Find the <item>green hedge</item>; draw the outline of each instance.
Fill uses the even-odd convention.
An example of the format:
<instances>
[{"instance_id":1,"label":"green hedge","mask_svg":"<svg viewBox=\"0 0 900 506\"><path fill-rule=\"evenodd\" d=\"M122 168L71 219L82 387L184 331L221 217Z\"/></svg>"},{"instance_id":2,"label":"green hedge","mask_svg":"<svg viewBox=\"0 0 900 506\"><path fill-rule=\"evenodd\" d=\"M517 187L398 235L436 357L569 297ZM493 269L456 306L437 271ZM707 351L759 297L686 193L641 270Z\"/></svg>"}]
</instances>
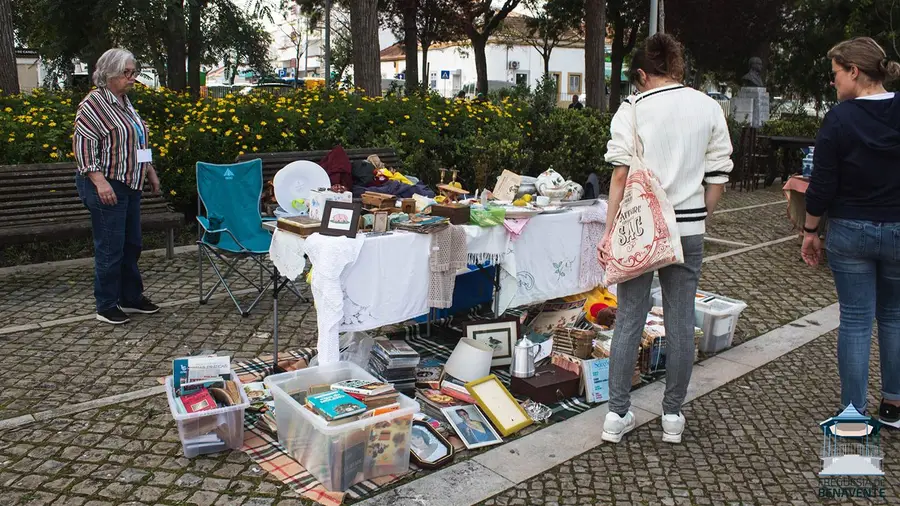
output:
<instances>
[{"instance_id":1,"label":"green hedge","mask_svg":"<svg viewBox=\"0 0 900 506\"><path fill-rule=\"evenodd\" d=\"M277 97L264 94L198 100L163 89L157 90L139 87L131 94L132 102L150 126L156 164L167 196L179 209L188 212L195 207L195 162L229 163L242 153L330 149L339 144L347 148L394 147L404 162L406 172L432 184L439 179L439 168L457 168L460 181L469 189L491 187L503 169L533 176L550 167L582 184L590 173L608 171L603 159L609 137L610 117L588 110L549 109L534 98L520 95L482 104L465 101L448 100L435 95L373 99L342 91L299 91L293 95ZM71 135L75 110L82 97L66 92L45 92L37 89L34 94L0 97L0 164L20 164L72 160ZM766 126L766 132L796 135L814 135L819 120L774 122Z\"/></svg>"}]
</instances>

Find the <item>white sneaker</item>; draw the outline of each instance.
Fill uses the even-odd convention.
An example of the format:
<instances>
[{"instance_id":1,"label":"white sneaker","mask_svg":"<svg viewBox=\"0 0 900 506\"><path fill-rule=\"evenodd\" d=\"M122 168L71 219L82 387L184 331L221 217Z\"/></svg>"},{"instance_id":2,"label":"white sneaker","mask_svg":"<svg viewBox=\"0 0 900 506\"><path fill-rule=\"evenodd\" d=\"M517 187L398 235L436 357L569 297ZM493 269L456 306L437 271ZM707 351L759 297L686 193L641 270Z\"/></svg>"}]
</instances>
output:
<instances>
[{"instance_id":1,"label":"white sneaker","mask_svg":"<svg viewBox=\"0 0 900 506\"><path fill-rule=\"evenodd\" d=\"M611 412L606 415L603 430L601 437L602 440L614 443L618 443L622 440L623 436L635 428L635 419L633 414L630 410L624 417L620 417L618 414Z\"/></svg>"},{"instance_id":2,"label":"white sneaker","mask_svg":"<svg viewBox=\"0 0 900 506\"><path fill-rule=\"evenodd\" d=\"M682 439L682 435L685 425L685 417L680 413L677 415L666 414L661 419L663 431L662 441L669 443L681 443Z\"/></svg>"}]
</instances>

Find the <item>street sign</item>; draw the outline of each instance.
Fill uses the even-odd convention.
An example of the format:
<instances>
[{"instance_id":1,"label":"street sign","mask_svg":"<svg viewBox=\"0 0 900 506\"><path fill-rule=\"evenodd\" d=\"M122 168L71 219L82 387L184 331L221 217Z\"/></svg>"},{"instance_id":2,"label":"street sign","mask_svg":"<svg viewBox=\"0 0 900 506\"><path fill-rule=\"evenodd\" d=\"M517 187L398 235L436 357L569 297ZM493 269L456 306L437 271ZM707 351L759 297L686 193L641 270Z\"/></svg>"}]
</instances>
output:
<instances>
[{"instance_id":1,"label":"street sign","mask_svg":"<svg viewBox=\"0 0 900 506\"><path fill-rule=\"evenodd\" d=\"M450 71L446 70L442 70L441 73L441 79L444 80L449 80L450 78Z\"/></svg>"},{"instance_id":2,"label":"street sign","mask_svg":"<svg viewBox=\"0 0 900 506\"><path fill-rule=\"evenodd\" d=\"M396 79L403 80L405 80L405 73L400 73L396 75Z\"/></svg>"}]
</instances>

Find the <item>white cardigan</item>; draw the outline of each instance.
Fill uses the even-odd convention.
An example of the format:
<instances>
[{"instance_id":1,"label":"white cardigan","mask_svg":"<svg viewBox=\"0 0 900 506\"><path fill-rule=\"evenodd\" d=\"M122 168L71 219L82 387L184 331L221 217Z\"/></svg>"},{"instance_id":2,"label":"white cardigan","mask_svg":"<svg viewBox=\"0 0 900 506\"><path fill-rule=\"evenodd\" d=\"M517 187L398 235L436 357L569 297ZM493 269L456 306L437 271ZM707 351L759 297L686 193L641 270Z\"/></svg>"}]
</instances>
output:
<instances>
[{"instance_id":1,"label":"white cardigan","mask_svg":"<svg viewBox=\"0 0 900 506\"><path fill-rule=\"evenodd\" d=\"M611 125L611 136L605 157L606 162L614 166L630 166L633 150L633 107L637 112L638 134L644 146L644 160L648 168L656 175L675 210L679 233L683 236L704 234L706 215L703 181L709 184L723 184L729 182L729 175L733 168L731 139L723 111L718 103L702 92L679 85L670 85L629 97L622 104L614 116Z\"/></svg>"}]
</instances>

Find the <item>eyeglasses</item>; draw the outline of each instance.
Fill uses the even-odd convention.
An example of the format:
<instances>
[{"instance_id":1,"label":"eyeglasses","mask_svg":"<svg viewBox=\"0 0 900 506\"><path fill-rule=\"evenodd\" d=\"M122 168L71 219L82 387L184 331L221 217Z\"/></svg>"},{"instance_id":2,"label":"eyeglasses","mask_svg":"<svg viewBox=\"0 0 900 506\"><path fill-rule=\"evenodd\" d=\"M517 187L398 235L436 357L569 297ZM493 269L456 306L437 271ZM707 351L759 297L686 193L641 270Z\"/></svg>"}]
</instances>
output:
<instances>
[{"instance_id":1,"label":"eyeglasses","mask_svg":"<svg viewBox=\"0 0 900 506\"><path fill-rule=\"evenodd\" d=\"M136 77L139 73L139 71L135 69L125 69L123 73L124 77L129 78Z\"/></svg>"}]
</instances>

